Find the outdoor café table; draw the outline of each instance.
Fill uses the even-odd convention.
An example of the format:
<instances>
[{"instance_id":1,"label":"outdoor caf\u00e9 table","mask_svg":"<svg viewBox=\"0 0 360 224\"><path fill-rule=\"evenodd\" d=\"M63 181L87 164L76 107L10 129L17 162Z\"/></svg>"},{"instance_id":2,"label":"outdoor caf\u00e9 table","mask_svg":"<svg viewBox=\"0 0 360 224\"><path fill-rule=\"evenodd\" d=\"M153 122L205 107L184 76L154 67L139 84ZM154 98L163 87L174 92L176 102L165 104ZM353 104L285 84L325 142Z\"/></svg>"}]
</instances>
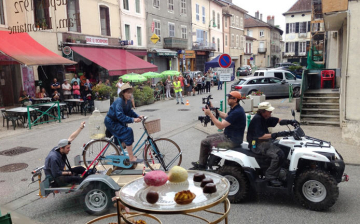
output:
<instances>
[{"instance_id":1,"label":"outdoor caf\u00e9 table","mask_svg":"<svg viewBox=\"0 0 360 224\"><path fill-rule=\"evenodd\" d=\"M43 103L50 102L51 100L51 98L49 97L46 97L42 98L32 98L32 101L35 101L34 104Z\"/></svg>"},{"instance_id":2,"label":"outdoor caf\u00e9 table","mask_svg":"<svg viewBox=\"0 0 360 224\"><path fill-rule=\"evenodd\" d=\"M22 117L22 122L25 128L25 126L27 117L29 116L27 116L28 108L26 107L16 107L18 108L14 108L5 110L7 112L14 113L12 114L17 114L17 115ZM35 112L35 109L31 108L29 108L29 111L30 113Z\"/></svg>"},{"instance_id":3,"label":"outdoor caf\u00e9 table","mask_svg":"<svg viewBox=\"0 0 360 224\"><path fill-rule=\"evenodd\" d=\"M54 107L51 109L53 109L52 111L54 115L54 111L56 104L56 102L50 102L52 103L48 103L40 104L39 107L47 108ZM60 111L61 111L62 119L65 119L64 114L64 108L68 107L67 106L67 104L65 103L59 103Z\"/></svg>"},{"instance_id":4,"label":"outdoor caf\u00e9 table","mask_svg":"<svg viewBox=\"0 0 360 224\"><path fill-rule=\"evenodd\" d=\"M195 173L200 171L188 171L188 178L186 181L178 183L168 182L160 187L148 186L144 181L143 177L133 180L122 187L117 198L118 209L117 213L108 214L94 219L88 222L88 224L97 223L114 223L116 219L118 224L122 218L127 223L133 223L130 218L139 220L139 216L145 216L154 220L158 223L162 223L161 220L152 214L169 215L184 215L192 217L207 223L218 223L224 220L226 224L228 223L228 216L230 209L230 203L227 197L229 192L230 184L226 178L211 172L203 172L207 178L213 179L215 186L216 184L217 191L211 194L203 193L203 190L200 186L200 182L194 182L193 179ZM191 203L182 205L175 202L174 199L176 193L185 190L189 190L197 196L194 199ZM146 198L148 191L156 191L159 195L159 199L154 205L147 202ZM216 220L209 221L210 216L202 217L191 213L202 211L218 215ZM136 211L127 214L118 207L120 202L131 209ZM221 203L223 204L224 211L216 211L208 210ZM182 217L174 217L174 223Z\"/></svg>"},{"instance_id":5,"label":"outdoor caf\u00e9 table","mask_svg":"<svg viewBox=\"0 0 360 224\"><path fill-rule=\"evenodd\" d=\"M67 99L63 101L66 102L68 105L69 110L69 114L71 114L72 110L72 109L74 106L78 106L78 109L80 106L81 114L83 113L83 108L84 100L82 99Z\"/></svg>"}]
</instances>

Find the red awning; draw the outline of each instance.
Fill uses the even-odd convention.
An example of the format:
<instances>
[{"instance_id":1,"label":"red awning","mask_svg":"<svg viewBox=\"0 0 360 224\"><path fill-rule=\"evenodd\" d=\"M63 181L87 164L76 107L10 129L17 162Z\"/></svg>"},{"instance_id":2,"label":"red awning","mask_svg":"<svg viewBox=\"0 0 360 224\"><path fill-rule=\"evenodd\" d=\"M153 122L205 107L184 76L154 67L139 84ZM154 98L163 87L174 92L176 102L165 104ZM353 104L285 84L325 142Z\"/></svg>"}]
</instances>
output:
<instances>
[{"instance_id":1,"label":"red awning","mask_svg":"<svg viewBox=\"0 0 360 224\"><path fill-rule=\"evenodd\" d=\"M24 64L28 66L37 65L51 65L76 64L76 62L64 58L49 50L40 44L31 37L26 33L20 33L10 34L9 31L0 31L0 55L2 51L2 53L14 59L19 63Z\"/></svg>"},{"instance_id":2,"label":"red awning","mask_svg":"<svg viewBox=\"0 0 360 224\"><path fill-rule=\"evenodd\" d=\"M136 73L140 74L151 71L156 71L158 70L157 66L145 61L130 53L123 49L105 48L84 47L72 46L72 50L102 67L108 70L110 76L117 76L126 74L131 73Z\"/></svg>"}]
</instances>

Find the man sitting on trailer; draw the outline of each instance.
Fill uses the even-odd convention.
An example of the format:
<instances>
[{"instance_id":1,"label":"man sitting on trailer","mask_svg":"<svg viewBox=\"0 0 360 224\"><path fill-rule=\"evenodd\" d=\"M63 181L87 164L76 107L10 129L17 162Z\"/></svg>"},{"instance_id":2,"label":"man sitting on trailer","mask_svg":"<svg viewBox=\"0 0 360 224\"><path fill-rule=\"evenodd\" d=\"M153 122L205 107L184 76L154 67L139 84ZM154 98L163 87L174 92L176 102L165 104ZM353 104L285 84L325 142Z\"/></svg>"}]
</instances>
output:
<instances>
[{"instance_id":1,"label":"man sitting on trailer","mask_svg":"<svg viewBox=\"0 0 360 224\"><path fill-rule=\"evenodd\" d=\"M59 187L64 186L71 184L79 184L86 177L84 176L83 178L79 176L86 170L84 167L80 166L75 167L71 167L66 155L70 152L70 147L71 143L78 135L85 126L85 122L82 122L79 128L73 133L72 133L68 139L63 139L58 142L58 145L51 150L45 160L45 164L44 171L47 178L50 178L50 182L54 181ZM65 166L69 169L64 170Z\"/></svg>"}]
</instances>

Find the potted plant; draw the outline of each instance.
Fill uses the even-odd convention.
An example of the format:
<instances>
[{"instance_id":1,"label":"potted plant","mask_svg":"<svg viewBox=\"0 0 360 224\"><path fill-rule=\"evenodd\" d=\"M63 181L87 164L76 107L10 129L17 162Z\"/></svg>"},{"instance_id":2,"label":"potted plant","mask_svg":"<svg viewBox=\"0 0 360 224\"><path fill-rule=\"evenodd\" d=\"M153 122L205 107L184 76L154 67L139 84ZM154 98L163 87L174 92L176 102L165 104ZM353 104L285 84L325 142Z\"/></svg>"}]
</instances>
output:
<instances>
[{"instance_id":1,"label":"potted plant","mask_svg":"<svg viewBox=\"0 0 360 224\"><path fill-rule=\"evenodd\" d=\"M78 43L80 43L80 38L76 38L76 43L80 44Z\"/></svg>"},{"instance_id":2,"label":"potted plant","mask_svg":"<svg viewBox=\"0 0 360 224\"><path fill-rule=\"evenodd\" d=\"M104 85L106 84L98 84L92 88L93 95L95 96L94 105L100 112L106 112L109 110L110 104L110 95L112 91L112 88L109 86Z\"/></svg>"},{"instance_id":3,"label":"potted plant","mask_svg":"<svg viewBox=\"0 0 360 224\"><path fill-rule=\"evenodd\" d=\"M240 101L240 106L242 106L245 112L252 112L253 110L253 99L249 97L251 96L243 96L241 100Z\"/></svg>"},{"instance_id":4,"label":"potted plant","mask_svg":"<svg viewBox=\"0 0 360 224\"><path fill-rule=\"evenodd\" d=\"M259 89L258 91L254 92L256 91L253 92L249 95L252 100L253 98L253 105L254 107L258 107L258 103L259 105L260 103L265 101L266 98L264 94Z\"/></svg>"},{"instance_id":5,"label":"potted plant","mask_svg":"<svg viewBox=\"0 0 360 224\"><path fill-rule=\"evenodd\" d=\"M43 19L41 25L43 26L41 26L43 30L47 29L47 23L45 19Z\"/></svg>"},{"instance_id":6,"label":"potted plant","mask_svg":"<svg viewBox=\"0 0 360 224\"><path fill-rule=\"evenodd\" d=\"M66 42L70 43L71 41L72 43L72 39L70 35L66 38Z\"/></svg>"}]
</instances>

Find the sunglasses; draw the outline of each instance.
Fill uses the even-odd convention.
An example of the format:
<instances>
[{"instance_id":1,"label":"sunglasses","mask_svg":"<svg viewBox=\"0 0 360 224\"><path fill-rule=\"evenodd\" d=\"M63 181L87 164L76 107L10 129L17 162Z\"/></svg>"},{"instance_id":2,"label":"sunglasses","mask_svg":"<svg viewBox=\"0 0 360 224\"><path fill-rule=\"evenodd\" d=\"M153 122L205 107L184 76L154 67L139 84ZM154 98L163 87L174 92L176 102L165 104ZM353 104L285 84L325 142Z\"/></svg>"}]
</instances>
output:
<instances>
[{"instance_id":1,"label":"sunglasses","mask_svg":"<svg viewBox=\"0 0 360 224\"><path fill-rule=\"evenodd\" d=\"M235 97L229 96L228 95L228 99L237 99Z\"/></svg>"}]
</instances>

